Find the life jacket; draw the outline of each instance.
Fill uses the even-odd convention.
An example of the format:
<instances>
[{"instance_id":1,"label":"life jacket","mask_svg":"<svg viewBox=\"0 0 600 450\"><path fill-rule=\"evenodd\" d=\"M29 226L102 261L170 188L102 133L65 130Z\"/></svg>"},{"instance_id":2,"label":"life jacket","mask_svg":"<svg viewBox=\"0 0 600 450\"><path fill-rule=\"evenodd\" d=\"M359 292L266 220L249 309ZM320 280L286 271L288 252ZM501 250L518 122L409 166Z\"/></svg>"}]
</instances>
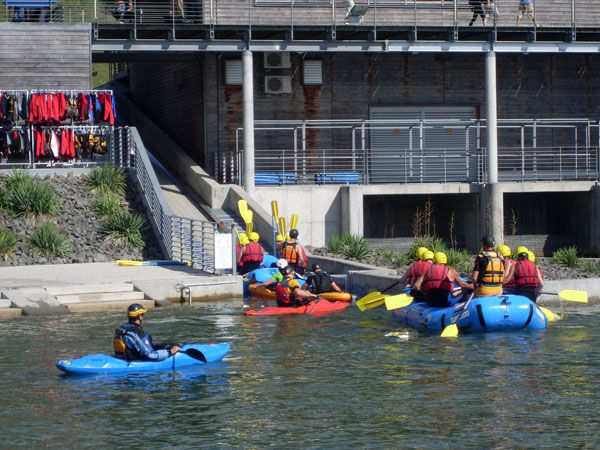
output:
<instances>
[{"instance_id":1,"label":"life jacket","mask_svg":"<svg viewBox=\"0 0 600 450\"><path fill-rule=\"evenodd\" d=\"M515 270L515 275L514 277L516 286L530 286L534 287L538 286L539 282L537 275L537 269L536 265L532 262L528 260L524 260L522 261L518 261Z\"/></svg>"},{"instance_id":2,"label":"life jacket","mask_svg":"<svg viewBox=\"0 0 600 450\"><path fill-rule=\"evenodd\" d=\"M276 288L276 299L279 304L286 306L294 306L296 303L296 296L293 292L289 287L289 279L285 277L282 281L277 283Z\"/></svg>"},{"instance_id":3,"label":"life jacket","mask_svg":"<svg viewBox=\"0 0 600 450\"><path fill-rule=\"evenodd\" d=\"M410 266L409 271L409 276L407 280L407 284L412 285L432 264L432 262L426 261L418 260Z\"/></svg>"},{"instance_id":4,"label":"life jacket","mask_svg":"<svg viewBox=\"0 0 600 450\"><path fill-rule=\"evenodd\" d=\"M296 247L297 242L292 242L284 241L281 252L281 258L285 259L288 263L293 264L297 263L298 257Z\"/></svg>"},{"instance_id":5,"label":"life jacket","mask_svg":"<svg viewBox=\"0 0 600 450\"><path fill-rule=\"evenodd\" d=\"M424 287L426 291L439 291L439 290L451 292L453 291L453 284L448 278L449 269L446 265L442 264L432 264L430 268L425 271L423 287Z\"/></svg>"},{"instance_id":6,"label":"life jacket","mask_svg":"<svg viewBox=\"0 0 600 450\"><path fill-rule=\"evenodd\" d=\"M486 259L487 263L484 270L480 272L478 282L485 286L500 286L503 280L504 266L504 260L496 251L486 252L485 251L479 256Z\"/></svg>"},{"instance_id":7,"label":"life jacket","mask_svg":"<svg viewBox=\"0 0 600 450\"><path fill-rule=\"evenodd\" d=\"M263 249L261 245L256 242L251 242L246 245L246 248L241 260L242 263L251 262L261 262L263 259Z\"/></svg>"},{"instance_id":8,"label":"life jacket","mask_svg":"<svg viewBox=\"0 0 600 450\"><path fill-rule=\"evenodd\" d=\"M127 323L115 330L115 334L113 342L113 345L116 357L130 361L133 360L139 360L143 357L134 349L128 348L124 340L124 335L131 333L137 334L142 341L147 338L151 341L151 339L147 332L137 325L131 323Z\"/></svg>"},{"instance_id":9,"label":"life jacket","mask_svg":"<svg viewBox=\"0 0 600 450\"><path fill-rule=\"evenodd\" d=\"M517 262L511 258L505 257L503 259L505 263L505 267L510 267L511 265L515 265ZM515 285L515 280L513 276L513 279L508 283L503 286L507 287L514 287Z\"/></svg>"},{"instance_id":10,"label":"life jacket","mask_svg":"<svg viewBox=\"0 0 600 450\"><path fill-rule=\"evenodd\" d=\"M330 275L325 272L321 271L313 274L315 293L320 294L326 292L330 292L333 290L332 285L332 279Z\"/></svg>"}]
</instances>

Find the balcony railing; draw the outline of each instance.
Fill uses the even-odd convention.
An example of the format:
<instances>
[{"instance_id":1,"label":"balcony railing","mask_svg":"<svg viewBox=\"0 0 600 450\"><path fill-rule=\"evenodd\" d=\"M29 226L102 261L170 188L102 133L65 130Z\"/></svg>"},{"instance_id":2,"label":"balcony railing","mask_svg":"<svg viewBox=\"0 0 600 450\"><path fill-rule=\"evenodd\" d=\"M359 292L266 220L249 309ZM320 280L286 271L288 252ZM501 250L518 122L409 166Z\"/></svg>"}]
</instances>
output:
<instances>
[{"instance_id":1,"label":"balcony railing","mask_svg":"<svg viewBox=\"0 0 600 450\"><path fill-rule=\"evenodd\" d=\"M488 181L487 166L486 122L482 120L403 120L374 121L347 120L337 121L258 122L255 128L255 185L415 183L483 183ZM500 181L561 181L578 180L597 181L599 177L599 155L600 139L598 122L580 119L541 119L537 120L498 120L498 168ZM221 153L215 162L215 171L220 182L242 183L243 166L242 129L237 129L237 152ZM326 147L318 146L320 142L335 143Z\"/></svg>"},{"instance_id":2,"label":"balcony railing","mask_svg":"<svg viewBox=\"0 0 600 450\"><path fill-rule=\"evenodd\" d=\"M365 11L363 15L351 15L346 22L347 8L344 0L247 0L243 2L231 0L175 0L153 1L117 0L113 1L99 0L46 0L3 0L3 7L0 13L0 21L90 22L100 24L121 24L133 27L151 25L169 28L192 28L197 24L214 30L223 27L237 26L251 33L253 27L276 26L289 27L292 39L297 28L316 26L336 28L342 26L376 30L381 27L452 27L467 27L476 12L467 0L371 0L355 3ZM520 23L521 27L554 27L572 29L600 27L600 11L596 0L534 0L534 17L530 19L526 11ZM516 27L519 13L519 0L495 0L496 10L489 10L484 6L487 27ZM479 27L485 26L482 17L477 15L473 25Z\"/></svg>"}]
</instances>

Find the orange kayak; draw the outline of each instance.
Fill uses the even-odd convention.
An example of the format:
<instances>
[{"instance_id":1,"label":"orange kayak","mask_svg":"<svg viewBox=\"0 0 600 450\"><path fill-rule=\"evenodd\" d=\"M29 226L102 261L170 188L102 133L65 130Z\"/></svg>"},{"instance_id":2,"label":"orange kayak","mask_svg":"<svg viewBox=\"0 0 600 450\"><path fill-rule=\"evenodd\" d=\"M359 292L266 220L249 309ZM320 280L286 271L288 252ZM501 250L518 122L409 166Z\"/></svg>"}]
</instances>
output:
<instances>
[{"instance_id":1,"label":"orange kayak","mask_svg":"<svg viewBox=\"0 0 600 450\"><path fill-rule=\"evenodd\" d=\"M276 293L272 290L265 286L262 286L256 283L249 285L248 289L250 294L255 297L268 300L276 300ZM327 292L319 294L319 296L327 300L339 302L351 302L351 294L344 292L341 293L337 292Z\"/></svg>"},{"instance_id":2,"label":"orange kayak","mask_svg":"<svg viewBox=\"0 0 600 450\"><path fill-rule=\"evenodd\" d=\"M244 314L249 316L270 315L295 314L310 314L319 315L325 313L342 310L351 304L348 302L331 302L324 299L312 301L306 305L295 307L267 307L260 310L249 310L244 312Z\"/></svg>"}]
</instances>

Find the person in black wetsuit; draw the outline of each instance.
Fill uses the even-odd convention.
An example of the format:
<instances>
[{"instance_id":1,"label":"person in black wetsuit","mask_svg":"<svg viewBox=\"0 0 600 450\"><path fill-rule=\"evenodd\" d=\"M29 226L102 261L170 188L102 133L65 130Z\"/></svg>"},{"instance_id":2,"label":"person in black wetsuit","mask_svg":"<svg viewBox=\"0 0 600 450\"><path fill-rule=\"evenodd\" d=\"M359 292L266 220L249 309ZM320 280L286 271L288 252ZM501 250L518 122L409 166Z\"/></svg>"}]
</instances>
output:
<instances>
[{"instance_id":1,"label":"person in black wetsuit","mask_svg":"<svg viewBox=\"0 0 600 450\"><path fill-rule=\"evenodd\" d=\"M303 284L302 289L307 290L310 288L312 292L316 294L320 294L326 292L342 292L342 291L335 282L334 282L329 274L323 271L319 264L316 263L312 265L313 275L310 275L305 283Z\"/></svg>"}]
</instances>

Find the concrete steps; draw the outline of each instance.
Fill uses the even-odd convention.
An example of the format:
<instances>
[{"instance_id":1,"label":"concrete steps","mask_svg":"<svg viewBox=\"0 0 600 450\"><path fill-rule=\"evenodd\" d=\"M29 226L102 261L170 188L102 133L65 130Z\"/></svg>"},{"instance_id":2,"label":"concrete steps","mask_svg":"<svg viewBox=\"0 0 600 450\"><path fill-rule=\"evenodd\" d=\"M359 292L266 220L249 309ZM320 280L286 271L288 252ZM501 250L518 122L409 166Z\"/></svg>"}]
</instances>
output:
<instances>
[{"instance_id":1,"label":"concrete steps","mask_svg":"<svg viewBox=\"0 0 600 450\"><path fill-rule=\"evenodd\" d=\"M20 308L12 308L11 306L12 302L10 300L6 299L0 299L0 318L4 318L18 316L22 315L22 309Z\"/></svg>"},{"instance_id":2,"label":"concrete steps","mask_svg":"<svg viewBox=\"0 0 600 450\"><path fill-rule=\"evenodd\" d=\"M146 309L155 307L155 300L146 300L143 292L134 290L133 284L129 283L121 283L119 284L110 284L63 286L54 286L45 288L49 295L53 296L61 304L66 306L70 312L86 312L110 310L125 310L131 303L139 303Z\"/></svg>"}]
</instances>

